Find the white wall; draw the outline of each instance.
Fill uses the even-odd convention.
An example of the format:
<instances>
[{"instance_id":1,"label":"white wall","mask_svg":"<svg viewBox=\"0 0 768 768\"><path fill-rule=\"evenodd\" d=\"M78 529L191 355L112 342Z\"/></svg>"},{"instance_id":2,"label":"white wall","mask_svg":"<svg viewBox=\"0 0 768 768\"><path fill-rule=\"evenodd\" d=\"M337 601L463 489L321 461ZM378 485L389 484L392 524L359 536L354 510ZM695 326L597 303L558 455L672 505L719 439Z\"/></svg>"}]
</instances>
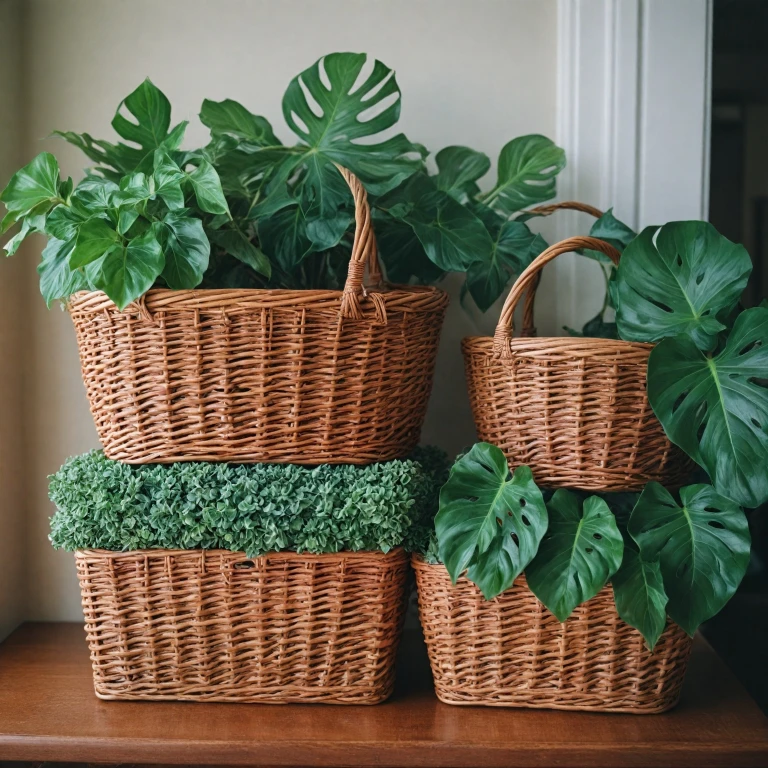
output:
<instances>
[{"instance_id":1,"label":"white wall","mask_svg":"<svg viewBox=\"0 0 768 768\"><path fill-rule=\"evenodd\" d=\"M65 172L75 175L86 162L77 151L54 140L37 141L55 129L83 131L106 138L112 135L109 123L117 103L147 75L166 92L174 107L174 120L190 119L189 142L204 142L206 133L195 117L203 98L234 98L269 118L284 141L291 139L279 110L282 94L290 79L325 53L337 50L366 51L396 69L403 96L400 129L434 151L448 144L466 144L496 157L503 143L520 134L536 132L555 137L556 115L557 11L555 0L368 0L282 1L206 0L27 0L25 25L29 38L24 54L27 131L26 160L45 148L56 153ZM71 554L53 552L47 541L48 518L52 511L45 480L67 457L98 445L79 375L74 335L67 315L45 309L41 298L29 295L32 345L26 425L29 435L30 500L27 551L29 587L28 616L33 619L80 619L81 613ZM498 308L482 319L466 315L455 299L446 322L433 399L423 438L454 452L474 439L458 342L467 333L491 333ZM543 333L553 332L563 320L557 317L557 302L552 295L539 306L538 326Z\"/></svg>"}]
</instances>

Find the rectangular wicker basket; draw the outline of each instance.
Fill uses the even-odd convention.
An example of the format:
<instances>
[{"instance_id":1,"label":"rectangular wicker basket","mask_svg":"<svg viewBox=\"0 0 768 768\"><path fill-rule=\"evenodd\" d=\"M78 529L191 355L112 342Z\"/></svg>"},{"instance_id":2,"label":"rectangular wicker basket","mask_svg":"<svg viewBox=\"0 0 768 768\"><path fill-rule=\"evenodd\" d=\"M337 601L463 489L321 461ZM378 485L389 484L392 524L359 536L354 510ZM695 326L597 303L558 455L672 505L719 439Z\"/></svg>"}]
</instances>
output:
<instances>
[{"instance_id":1,"label":"rectangular wicker basket","mask_svg":"<svg viewBox=\"0 0 768 768\"><path fill-rule=\"evenodd\" d=\"M621 621L616 610L610 585L579 607L563 625L533 596L522 575L507 592L487 602L477 587L463 576L454 587L444 566L427 564L422 558L413 557L420 614L438 698L447 704L545 708L642 714L663 712L674 706L679 700L692 642L682 630L670 621L652 653L648 651L639 632Z\"/></svg>"},{"instance_id":2,"label":"rectangular wicker basket","mask_svg":"<svg viewBox=\"0 0 768 768\"><path fill-rule=\"evenodd\" d=\"M75 554L97 697L104 699L189 700L233 702L375 704L387 698L393 689L395 656L404 614L408 557L401 548L388 553L368 552L309 555L278 553L250 559L240 552L194 550L148 550L129 552L79 551Z\"/></svg>"}]
</instances>

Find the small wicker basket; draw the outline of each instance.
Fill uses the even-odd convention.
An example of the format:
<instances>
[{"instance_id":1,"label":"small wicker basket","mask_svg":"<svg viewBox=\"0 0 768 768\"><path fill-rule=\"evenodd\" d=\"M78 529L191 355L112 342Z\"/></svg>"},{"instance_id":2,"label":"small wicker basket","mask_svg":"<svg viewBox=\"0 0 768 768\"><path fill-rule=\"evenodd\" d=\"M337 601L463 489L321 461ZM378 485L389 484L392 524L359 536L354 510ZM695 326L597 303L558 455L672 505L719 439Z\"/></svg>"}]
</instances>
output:
<instances>
[{"instance_id":1,"label":"small wicker basket","mask_svg":"<svg viewBox=\"0 0 768 768\"><path fill-rule=\"evenodd\" d=\"M617 263L620 254L606 242L590 237L574 237L553 245L540 254L518 278L504 304L494 337L467 337L462 342L470 399L478 437L503 449L511 467L527 464L539 485L603 491L636 491L652 480L674 488L684 483L693 465L683 452L669 442L646 397L647 361L653 345L608 339L559 337L535 338L533 307L539 271L558 255L583 248L601 251ZM514 310L525 293L522 338L512 338Z\"/></svg>"},{"instance_id":2,"label":"small wicker basket","mask_svg":"<svg viewBox=\"0 0 768 768\"><path fill-rule=\"evenodd\" d=\"M400 458L416 447L426 410L441 327L448 301L446 293L434 287L379 286L382 282L366 193L353 173L339 169L353 193L357 226L345 290L152 290L121 313L103 292L79 292L69 299L69 310L76 330L83 378L97 431L108 457L130 463L162 463L191 460L204 461L361 464ZM372 290L362 287L366 265Z\"/></svg>"},{"instance_id":3,"label":"small wicker basket","mask_svg":"<svg viewBox=\"0 0 768 768\"><path fill-rule=\"evenodd\" d=\"M280 553L249 559L242 554L223 551L187 550L149 550L130 552L80 551L75 554L97 697L105 699L176 700L233 702L375 704L390 696L394 682L395 656L404 614L408 557L401 548L387 553L368 552L313 555Z\"/></svg>"},{"instance_id":4,"label":"small wicker basket","mask_svg":"<svg viewBox=\"0 0 768 768\"><path fill-rule=\"evenodd\" d=\"M653 652L647 651L641 633L619 620L610 586L580 606L563 625L535 598L521 575L510 589L491 601L486 601L477 587L463 576L454 587L444 566L427 564L422 558L414 556L419 608L438 699L448 704L546 708L642 714L667 711L679 700L692 642L680 628L669 622Z\"/></svg>"}]
</instances>

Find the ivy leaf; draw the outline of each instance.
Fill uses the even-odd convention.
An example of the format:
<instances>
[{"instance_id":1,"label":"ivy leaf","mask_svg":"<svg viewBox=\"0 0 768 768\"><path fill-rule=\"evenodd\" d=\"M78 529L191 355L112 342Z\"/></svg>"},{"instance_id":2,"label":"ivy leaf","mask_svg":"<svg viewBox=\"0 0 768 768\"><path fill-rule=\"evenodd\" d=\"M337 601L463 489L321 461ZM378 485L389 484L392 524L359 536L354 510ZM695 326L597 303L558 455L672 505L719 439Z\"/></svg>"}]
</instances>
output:
<instances>
[{"instance_id":1,"label":"ivy leaf","mask_svg":"<svg viewBox=\"0 0 768 768\"><path fill-rule=\"evenodd\" d=\"M547 525L547 511L541 493L534 482L530 468L519 466L510 480L507 462L501 450L487 443L478 443L454 464L447 482L440 491L439 511L435 519L435 528L441 557L454 583L467 568L468 578L478 585L487 600L508 589L535 555Z\"/></svg>"},{"instance_id":2,"label":"ivy leaf","mask_svg":"<svg viewBox=\"0 0 768 768\"><path fill-rule=\"evenodd\" d=\"M528 584L536 597L563 623L577 606L595 596L605 585L621 564L624 545L614 517L605 501L596 496L588 497L582 506L577 496L566 489L557 489L547 505L549 516L549 527L536 556L525 572Z\"/></svg>"},{"instance_id":3,"label":"ivy leaf","mask_svg":"<svg viewBox=\"0 0 768 768\"><path fill-rule=\"evenodd\" d=\"M128 304L137 299L149 290L163 271L165 260L162 248L156 237L153 229L148 229L144 234L128 243L127 247L121 244L114 245L98 260L88 265L87 276L95 288L103 291L117 306L122 311Z\"/></svg>"},{"instance_id":4,"label":"ivy leaf","mask_svg":"<svg viewBox=\"0 0 768 768\"><path fill-rule=\"evenodd\" d=\"M80 227L86 219L75 210L69 206L61 204L55 207L47 216L45 222L45 232L54 238L67 241L76 238Z\"/></svg>"},{"instance_id":5,"label":"ivy leaf","mask_svg":"<svg viewBox=\"0 0 768 768\"><path fill-rule=\"evenodd\" d=\"M320 167L330 162L335 162L349 169L359 177L371 194L381 194L396 187L405 179L423 167L424 148L410 142L401 134L382 141L359 144L359 140L377 136L393 126L398 121L400 110L400 91L393 71L377 59L372 71L361 85L354 87L366 62L366 54L334 53L324 57L293 79L286 90L282 104L284 118L291 129L303 143L304 155L314 160L308 167L305 182L318 196L327 177L318 173Z\"/></svg>"},{"instance_id":6,"label":"ivy leaf","mask_svg":"<svg viewBox=\"0 0 768 768\"><path fill-rule=\"evenodd\" d=\"M211 163L203 159L200 164L193 172L186 175L193 188L198 205L202 211L214 214L229 214L229 208L223 192L218 174Z\"/></svg>"},{"instance_id":7,"label":"ivy leaf","mask_svg":"<svg viewBox=\"0 0 768 768\"><path fill-rule=\"evenodd\" d=\"M756 307L742 312L738 317L722 351L711 359L700 351L689 337L683 336L664 340L651 351L648 367L648 396L653 410L671 441L678 445L706 471L718 492L749 508L760 506L768 500L768 389L765 384L768 370L768 308Z\"/></svg>"},{"instance_id":8,"label":"ivy leaf","mask_svg":"<svg viewBox=\"0 0 768 768\"><path fill-rule=\"evenodd\" d=\"M116 206L115 199L120 190L119 185L109 180L91 176L86 178L80 182L71 195L70 205L74 214L84 220Z\"/></svg>"},{"instance_id":9,"label":"ivy leaf","mask_svg":"<svg viewBox=\"0 0 768 768\"><path fill-rule=\"evenodd\" d=\"M625 340L655 342L663 338L687 333L701 350L707 350L712 347L718 333L725 328L722 320L732 311L745 287L752 268L749 256L744 248L731 242L717 232L710 223L690 221L669 223L660 228L648 227L628 245L622 256L617 275L617 289L618 295L617 322L621 338Z\"/></svg>"},{"instance_id":10,"label":"ivy leaf","mask_svg":"<svg viewBox=\"0 0 768 768\"><path fill-rule=\"evenodd\" d=\"M273 146L281 144L274 134L271 124L264 118L254 115L236 101L228 99L220 102L204 99L199 117L200 121L210 129L212 136L229 136L239 140L250 142L259 146Z\"/></svg>"},{"instance_id":11,"label":"ivy leaf","mask_svg":"<svg viewBox=\"0 0 768 768\"><path fill-rule=\"evenodd\" d=\"M490 160L485 154L463 146L450 146L439 151L435 157L438 173L433 177L438 189L445 191L460 202L464 202L469 198L473 197L480 191L476 182L487 173L490 168Z\"/></svg>"},{"instance_id":12,"label":"ivy leaf","mask_svg":"<svg viewBox=\"0 0 768 768\"><path fill-rule=\"evenodd\" d=\"M746 571L749 560L750 538L746 516L737 504L719 494L710 485L692 485L680 489L681 507L669 492L656 482L646 484L629 520L629 532L640 548L640 556L647 561L659 560L665 590L668 597L667 611L672 619L691 636L699 625L719 612L734 594Z\"/></svg>"},{"instance_id":13,"label":"ivy leaf","mask_svg":"<svg viewBox=\"0 0 768 768\"><path fill-rule=\"evenodd\" d=\"M110 226L108 222L100 218L93 218L83 222L79 227L75 247L70 256L70 268L76 269L96 261L118 244L121 239L117 231Z\"/></svg>"},{"instance_id":14,"label":"ivy leaf","mask_svg":"<svg viewBox=\"0 0 768 768\"><path fill-rule=\"evenodd\" d=\"M666 607L668 600L664 588L659 560L645 561L635 548L625 543L623 558L620 568L612 577L612 582L616 607L620 618L626 623L640 631L646 641L649 650L653 650L666 626Z\"/></svg>"},{"instance_id":15,"label":"ivy leaf","mask_svg":"<svg viewBox=\"0 0 768 768\"><path fill-rule=\"evenodd\" d=\"M58 163L52 154L43 151L28 164L14 174L0 196L0 200L6 207L9 213L3 221L2 232L6 231L17 220L35 210L39 214L45 212L58 201L59 175Z\"/></svg>"},{"instance_id":16,"label":"ivy leaf","mask_svg":"<svg viewBox=\"0 0 768 768\"><path fill-rule=\"evenodd\" d=\"M429 259L442 270L464 272L476 261L490 261L493 245L491 238L484 224L467 208L459 203L447 193L437 188L432 180L424 174L417 174L395 191L377 200L377 206L409 225L413 230Z\"/></svg>"},{"instance_id":17,"label":"ivy leaf","mask_svg":"<svg viewBox=\"0 0 768 768\"><path fill-rule=\"evenodd\" d=\"M4 249L8 257L13 256L28 235L37 232L44 232L46 221L46 214L35 214L34 211L23 218L20 229L15 235L6 242Z\"/></svg>"},{"instance_id":18,"label":"ivy leaf","mask_svg":"<svg viewBox=\"0 0 768 768\"><path fill-rule=\"evenodd\" d=\"M64 241L51 237L43 251L41 263L37 266L37 271L40 277L40 289L48 307L56 300L68 298L72 294L80 290L85 290L89 287L85 276L81 270L73 270L69 265L70 256L75 246L75 240Z\"/></svg>"},{"instance_id":19,"label":"ivy leaf","mask_svg":"<svg viewBox=\"0 0 768 768\"><path fill-rule=\"evenodd\" d=\"M544 136L534 134L515 138L502 148L498 163L498 178L496 186L482 198L485 204L493 207L507 216L526 207L551 199L556 193L556 176L565 166L565 152Z\"/></svg>"},{"instance_id":20,"label":"ivy leaf","mask_svg":"<svg viewBox=\"0 0 768 768\"><path fill-rule=\"evenodd\" d=\"M210 233L210 238L212 242L222 248L229 254L233 256L267 278L271 277L271 263L265 254L251 242L250 238L240 230L226 230L222 229Z\"/></svg>"},{"instance_id":21,"label":"ivy leaf","mask_svg":"<svg viewBox=\"0 0 768 768\"><path fill-rule=\"evenodd\" d=\"M196 287L202 282L203 276L208 267L210 252L210 244L203 229L202 222L179 211L172 211L165 217L159 229L163 230L162 242L165 262L162 277L171 289L191 289Z\"/></svg>"},{"instance_id":22,"label":"ivy leaf","mask_svg":"<svg viewBox=\"0 0 768 768\"><path fill-rule=\"evenodd\" d=\"M184 173L165 151L159 149L155 155L153 176L155 184L155 194L164 201L169 210L181 210L184 206L184 196L180 185L185 178Z\"/></svg>"}]
</instances>

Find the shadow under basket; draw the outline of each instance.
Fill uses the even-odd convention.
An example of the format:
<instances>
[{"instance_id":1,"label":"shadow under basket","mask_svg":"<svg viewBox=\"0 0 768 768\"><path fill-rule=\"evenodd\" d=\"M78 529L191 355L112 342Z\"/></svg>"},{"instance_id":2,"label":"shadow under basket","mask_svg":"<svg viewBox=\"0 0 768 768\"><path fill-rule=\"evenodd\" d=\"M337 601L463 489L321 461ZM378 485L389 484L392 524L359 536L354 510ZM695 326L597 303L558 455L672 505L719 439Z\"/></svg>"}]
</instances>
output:
<instances>
[{"instance_id":1,"label":"shadow under basket","mask_svg":"<svg viewBox=\"0 0 768 768\"><path fill-rule=\"evenodd\" d=\"M616 612L611 586L580 606L563 625L536 599L521 575L509 590L487 602L477 587L463 576L454 587L444 565L431 565L415 555L411 561L416 573L419 609L438 698L446 704L544 708L641 714L660 713L672 708L679 699L693 641L676 625L669 622L653 652L648 651L639 632L622 621Z\"/></svg>"},{"instance_id":2,"label":"shadow under basket","mask_svg":"<svg viewBox=\"0 0 768 768\"><path fill-rule=\"evenodd\" d=\"M96 695L103 699L218 701L227 702L375 704L389 697L394 686L395 658L404 615L408 556L401 548L388 552L349 552L316 555L277 553L249 559L244 554L218 550L147 550L119 553L95 550L75 552Z\"/></svg>"}]
</instances>

